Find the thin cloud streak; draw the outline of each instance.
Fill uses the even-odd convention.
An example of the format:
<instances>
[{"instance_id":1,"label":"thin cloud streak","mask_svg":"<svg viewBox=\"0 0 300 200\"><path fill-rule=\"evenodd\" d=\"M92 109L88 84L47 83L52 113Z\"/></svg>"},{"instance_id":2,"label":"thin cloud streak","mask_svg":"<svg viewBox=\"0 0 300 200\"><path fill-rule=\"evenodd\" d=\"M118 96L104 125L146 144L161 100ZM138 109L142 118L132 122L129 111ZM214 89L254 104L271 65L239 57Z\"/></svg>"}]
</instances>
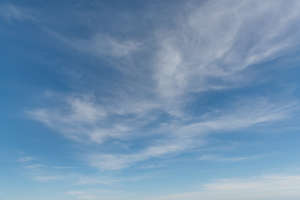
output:
<instances>
[{"instance_id":1,"label":"thin cloud streak","mask_svg":"<svg viewBox=\"0 0 300 200\"><path fill-rule=\"evenodd\" d=\"M4 4L2 4L4 3L0 4L0 17L9 22L18 21L36 21L35 17L32 15L28 9L16 6L16 5L8 3Z\"/></svg>"},{"instance_id":2,"label":"thin cloud streak","mask_svg":"<svg viewBox=\"0 0 300 200\"><path fill-rule=\"evenodd\" d=\"M137 52L141 49L142 45L141 43L136 41L130 40L121 40L113 37L109 35L100 34L100 33L96 34L85 39L79 38L70 38L55 32L49 30L50 34L70 47L80 52L86 53L87 55L91 55L97 57L104 57L108 56L114 58L125 58Z\"/></svg>"},{"instance_id":3,"label":"thin cloud streak","mask_svg":"<svg viewBox=\"0 0 300 200\"><path fill-rule=\"evenodd\" d=\"M178 17L175 19L179 21L176 29L158 32L157 40L160 47L155 60L155 77L157 85L157 91L163 98L172 99L187 95L192 92L197 92L215 90L220 90L239 86L247 78L247 74L242 74L254 65L270 60L285 54L299 43L299 30L295 30L294 25L300 21L300 15L298 11L300 5L298 1L289 1L288 7L285 1L241 1L231 0L225 2L213 1L209 1L199 7L189 8L189 16Z\"/></svg>"},{"instance_id":4,"label":"thin cloud streak","mask_svg":"<svg viewBox=\"0 0 300 200\"><path fill-rule=\"evenodd\" d=\"M297 175L272 175L268 176L263 176L250 178L238 179L231 179L217 180L207 184L200 186L198 190L194 192L188 192L168 195L161 197L156 197L151 199L162 200L178 200L185 199L196 200L200 199L213 200L240 200L238 199L251 200L255 199L258 200L281 200L286 199L295 200L300 198L300 189L299 191L300 177Z\"/></svg>"},{"instance_id":5,"label":"thin cloud streak","mask_svg":"<svg viewBox=\"0 0 300 200\"><path fill-rule=\"evenodd\" d=\"M30 156L24 156L26 157L22 157L17 160L19 162L23 163L27 163L35 160L36 159Z\"/></svg>"},{"instance_id":6,"label":"thin cloud streak","mask_svg":"<svg viewBox=\"0 0 300 200\"><path fill-rule=\"evenodd\" d=\"M153 143L151 146L146 147L142 151L131 154L95 154L88 157L88 161L91 166L99 168L103 170L118 170L130 167L135 164L147 160L155 158L159 158L170 155L174 155L204 146L207 134L241 130L258 125L262 125L282 120L290 117L291 113L297 109L297 104L293 103L281 105L279 104L272 104L265 101L262 102L258 101L252 103L256 106L249 105L246 107L236 107L234 112L224 113L222 115L212 116L211 119L205 119L204 121L193 123L186 125L174 124L170 125L169 129L164 129L168 134L168 138L160 138L158 144Z\"/></svg>"},{"instance_id":7,"label":"thin cloud streak","mask_svg":"<svg viewBox=\"0 0 300 200\"><path fill-rule=\"evenodd\" d=\"M65 139L47 135L42 127L19 120L7 121L13 125L3 127L9 136L4 135L4 158L12 158L14 162L4 162L4 176L15 178L51 192L50 199L107 200L180 200L184 199L193 200L300 200L300 177L297 173L242 177L246 174L256 174L277 167L282 171L283 167L297 164L293 154L297 154L297 131L299 115L299 82L297 78L299 59L296 55L300 46L300 0L255 0L199 1L189 0L169 4L162 1L142 3L137 1L115 5L111 2L81 1L71 5L66 2L52 1L49 5L41 3L34 4L28 3L28 8L10 3L0 3L0 25L6 28L1 36L9 46L4 61L10 68L3 71L8 74L3 83L8 86L4 92L7 96L3 101L9 105L4 111L14 111L22 107L27 118L41 124ZM25 152L39 152L31 157L23 153L17 157L9 155L20 148ZM19 192L32 196L24 198L39 198L35 192L22 187ZM14 185L8 182L4 189L15 191ZM19 63L28 68L18 70ZM222 179L233 172L233 178ZM192 185L189 190L179 189ZM16 101L23 96L25 101ZM46 91L39 96L38 91Z\"/></svg>"},{"instance_id":8,"label":"thin cloud streak","mask_svg":"<svg viewBox=\"0 0 300 200\"><path fill-rule=\"evenodd\" d=\"M206 154L208 155L203 155L198 158L199 160L204 161L208 161L225 162L235 162L251 160L260 158L263 156L249 156L233 157L227 157L218 155L210 154Z\"/></svg>"},{"instance_id":9,"label":"thin cloud streak","mask_svg":"<svg viewBox=\"0 0 300 200\"><path fill-rule=\"evenodd\" d=\"M177 22L174 29L162 30L153 30L154 40L157 46L153 55L143 67L151 69L149 74L140 74L147 80L152 80L150 86L141 82L135 82L131 89L133 91L143 85L147 90L139 90L131 96L127 94L125 103L121 97L116 105L110 106L117 101L112 98L105 101L99 97L94 99L84 96L80 97L64 96L62 105L33 109L27 112L31 118L44 124L68 138L78 142L102 144L117 140L125 141L130 145L132 138L158 134L160 138L150 142L134 152L124 153L108 153L90 152L85 158L91 166L104 170L119 170L147 160L185 152L203 145L208 134L234 131L287 119L298 107L290 100L285 100L281 103L273 103L246 96L245 99L252 99L232 108L223 107L219 113L202 113L197 116L191 114L185 109L185 105L195 99L192 95L207 91L211 91L243 87L244 80L255 79L255 77L248 77L248 70L287 53L299 43L298 36L300 32L293 29L294 25L300 21L300 15L298 11L300 5L299 1L291 1L291 6L285 6L285 1L266 1L262 2L254 1L240 1L232 0L228 2L209 1L199 7L189 8L189 14L182 16L176 16ZM68 46L103 59L106 56L125 59L140 50L140 41L123 41L100 33L88 39L84 38L72 40L64 36L57 35L60 40L64 41ZM153 125L154 120L159 120L162 115L166 116L166 122ZM146 45L142 45L142 51L153 52ZM151 131L144 130L146 126L151 126ZM273 28L273 22L278 22L278 26ZM149 100L145 97L149 94L153 99ZM132 68L126 65L122 68Z\"/></svg>"}]
</instances>

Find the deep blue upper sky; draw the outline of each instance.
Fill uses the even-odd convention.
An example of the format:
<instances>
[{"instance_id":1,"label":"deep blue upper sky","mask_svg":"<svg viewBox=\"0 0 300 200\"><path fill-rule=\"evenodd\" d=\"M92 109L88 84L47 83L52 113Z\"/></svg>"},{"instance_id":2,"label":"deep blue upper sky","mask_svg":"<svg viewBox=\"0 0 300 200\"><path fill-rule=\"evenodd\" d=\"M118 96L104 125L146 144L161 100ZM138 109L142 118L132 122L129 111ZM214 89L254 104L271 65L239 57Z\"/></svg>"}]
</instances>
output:
<instances>
[{"instance_id":1,"label":"deep blue upper sky","mask_svg":"<svg viewBox=\"0 0 300 200\"><path fill-rule=\"evenodd\" d=\"M257 0L199 1L149 0L145 1L77 0L46 1L32 0L5 0L0 2L0 90L1 94L0 131L0 199L19 200L111 200L202 200L296 200L300 198L299 144L300 56L300 2L296 0L261 1Z\"/></svg>"}]
</instances>

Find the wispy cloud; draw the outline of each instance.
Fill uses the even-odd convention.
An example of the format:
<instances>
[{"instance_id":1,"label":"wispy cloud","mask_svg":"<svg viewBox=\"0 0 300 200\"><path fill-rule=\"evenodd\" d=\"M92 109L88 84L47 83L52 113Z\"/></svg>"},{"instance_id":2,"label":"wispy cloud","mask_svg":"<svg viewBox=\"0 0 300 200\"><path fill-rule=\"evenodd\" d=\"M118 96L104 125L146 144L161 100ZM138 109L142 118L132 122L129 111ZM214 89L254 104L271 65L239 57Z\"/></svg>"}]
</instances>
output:
<instances>
[{"instance_id":1,"label":"wispy cloud","mask_svg":"<svg viewBox=\"0 0 300 200\"><path fill-rule=\"evenodd\" d=\"M127 184L128 183L136 182L150 178L151 177L146 175L140 176L121 177L115 178L117 177L101 176L85 176L80 175L76 176L76 180L74 185L103 185L110 186L114 185L119 184L119 185L123 183Z\"/></svg>"},{"instance_id":2,"label":"wispy cloud","mask_svg":"<svg viewBox=\"0 0 300 200\"><path fill-rule=\"evenodd\" d=\"M26 9L21 7L19 7L13 4L8 3L4 4L0 4L0 18L2 18L8 21L23 21L28 20L33 21L35 20L31 13Z\"/></svg>"},{"instance_id":3,"label":"wispy cloud","mask_svg":"<svg viewBox=\"0 0 300 200\"><path fill-rule=\"evenodd\" d=\"M23 166L28 169L38 169L46 167L45 165L39 164L32 164L28 165Z\"/></svg>"},{"instance_id":4,"label":"wispy cloud","mask_svg":"<svg viewBox=\"0 0 300 200\"><path fill-rule=\"evenodd\" d=\"M240 178L218 179L198 186L194 186L187 192L178 192L176 193L158 196L153 195L142 198L149 200L155 199L160 200L176 200L187 199L196 200L200 199L215 200L236 200L241 199L250 200L254 199L265 200L282 200L288 198L294 200L298 199L300 196L299 187L300 177L296 174L289 175L283 174L273 174L275 175L255 176L256 177ZM141 198L124 191L118 191L118 193L123 195L116 195L116 190L96 190L88 189L86 190L72 190L65 193L78 199L86 200L103 198L104 197L108 197L105 199L132 199Z\"/></svg>"},{"instance_id":5,"label":"wispy cloud","mask_svg":"<svg viewBox=\"0 0 300 200\"><path fill-rule=\"evenodd\" d=\"M288 52L298 43L299 30L294 30L294 24L300 21L300 16L298 10L300 6L299 1L290 1L287 7L285 1L266 1L262 2L254 1L237 1L233 0L224 2L214 1L208 1L199 7L189 8L189 16L177 17L178 27L172 30L161 31L157 39L161 48L157 53L155 69L155 78L157 82L157 91L163 97L172 99L193 92L217 90L234 87L239 87L244 80L248 78L249 74L245 75L242 73L252 66L275 58ZM276 28L272 25L276 23Z\"/></svg>"},{"instance_id":6,"label":"wispy cloud","mask_svg":"<svg viewBox=\"0 0 300 200\"><path fill-rule=\"evenodd\" d=\"M120 180L119 179L115 179L102 177L93 177L81 176L80 178L79 176L77 183L76 181L76 185L112 185L112 184L120 182Z\"/></svg>"},{"instance_id":7,"label":"wispy cloud","mask_svg":"<svg viewBox=\"0 0 300 200\"><path fill-rule=\"evenodd\" d=\"M163 157L164 156L173 153L184 150L184 146L174 143L166 144L165 142L164 144L156 145L151 146L140 152L138 152L131 154L96 154L88 156L88 162L89 162L91 166L105 170L117 170L129 167L136 163L144 161L153 158Z\"/></svg>"},{"instance_id":8,"label":"wispy cloud","mask_svg":"<svg viewBox=\"0 0 300 200\"><path fill-rule=\"evenodd\" d=\"M261 124L262 125L284 119L290 116L291 112L295 110L297 107L295 103L281 105L279 104L272 104L265 101L262 102L258 101L252 102L254 105L240 106L234 108L234 113L233 111L226 113L216 115L202 121L188 124L171 124L168 129L162 128L168 133L168 137L164 138L160 138L159 142L153 143L142 151L131 154L97 154L89 156L88 159L91 165L105 170L116 170L129 167L136 163L144 161L149 159L162 157L191 150L205 144L205 135L212 133L223 133L229 131L241 130Z\"/></svg>"},{"instance_id":9,"label":"wispy cloud","mask_svg":"<svg viewBox=\"0 0 300 200\"><path fill-rule=\"evenodd\" d=\"M67 195L71 196L76 199L81 200L96 200L100 198L103 199L111 200L130 199L136 199L137 195L131 194L130 193L120 189L113 189L115 190L107 189L84 189L80 190L71 190L66 192Z\"/></svg>"},{"instance_id":10,"label":"wispy cloud","mask_svg":"<svg viewBox=\"0 0 300 200\"><path fill-rule=\"evenodd\" d=\"M143 51L148 53L144 63L144 57L137 56L132 58L138 60L147 73L140 73L139 81L133 80L126 73L123 79L130 79L119 84L128 83L127 90L111 90L111 97L103 97L99 94L94 97L84 94L80 96L65 95L52 106L46 105L40 108L32 109L27 112L31 118L44 124L72 140L80 142L101 144L115 140L122 140L129 144L135 143L130 140L135 137L149 137L150 139L140 148L120 153L89 152L85 158L91 166L106 170L119 170L147 160L185 152L203 145L206 141L206 135L214 133L223 133L271 123L287 119L297 108L296 103L286 99L278 103L245 95L245 100L232 107L225 105L217 112L200 113L196 116L187 111L185 106L194 100L201 100L200 96L194 98L193 94L200 94L205 91L211 91L242 87L245 80L256 79L247 73L251 69L264 63L287 53L299 43L298 36L300 32L294 29L294 25L300 21L299 2L292 0L287 7L285 1L238 1L219 2L212 0L192 8L187 6L188 14L182 16L178 15L174 17L176 21L174 28L153 30L153 37L149 41L153 43L148 50L147 45L143 45ZM112 59L126 58L138 51L141 43L130 39L121 40L112 36L99 33L86 38L79 37L75 39L57 34L57 38L66 43L68 47L102 58L108 56ZM122 68L133 69L127 62ZM160 138L152 139L153 134ZM97 87L93 89L101 94ZM279 26L274 27L275 21ZM124 94L125 98L118 93Z\"/></svg>"},{"instance_id":11,"label":"wispy cloud","mask_svg":"<svg viewBox=\"0 0 300 200\"><path fill-rule=\"evenodd\" d=\"M35 160L33 157L29 156L24 156L26 157L22 157L17 160L18 162L25 163L30 162Z\"/></svg>"},{"instance_id":12,"label":"wispy cloud","mask_svg":"<svg viewBox=\"0 0 300 200\"><path fill-rule=\"evenodd\" d=\"M201 155L198 159L202 161L209 161L226 162L236 162L249 160L261 158L263 156L247 156L233 157L229 157L217 155L212 154L208 154L206 155Z\"/></svg>"},{"instance_id":13,"label":"wispy cloud","mask_svg":"<svg viewBox=\"0 0 300 200\"><path fill-rule=\"evenodd\" d=\"M77 190L67 191L66 194L72 196L77 199L80 200L95 200L99 199L100 196L102 199L104 195L105 197L105 199L115 199L115 194L112 193L114 192L107 190L103 190L100 189L96 190ZM120 192L119 190L118 192Z\"/></svg>"},{"instance_id":14,"label":"wispy cloud","mask_svg":"<svg viewBox=\"0 0 300 200\"><path fill-rule=\"evenodd\" d=\"M91 141L99 143L103 142L103 140L109 137L120 137L122 132L126 132L128 128L124 127L121 125L117 125L113 127L101 127L101 122L105 120L108 113L106 109L101 105L95 104L93 100L88 97L78 98L69 97L64 100L62 105L66 107L64 108L52 109L44 108L28 111L28 114L34 119L41 122L50 127L57 130L63 134L67 137L77 141Z\"/></svg>"},{"instance_id":15,"label":"wispy cloud","mask_svg":"<svg viewBox=\"0 0 300 200\"><path fill-rule=\"evenodd\" d=\"M200 187L194 192L186 192L175 194L168 195L163 197L156 197L152 199L165 200L174 200L189 199L194 200L198 199L217 200L237 200L241 199L248 200L256 199L267 200L277 200L290 199L295 200L300 197L300 189L299 191L300 177L297 175L272 175L268 176L263 176L250 178L238 179L231 179L217 180L211 183L205 184Z\"/></svg>"},{"instance_id":16,"label":"wispy cloud","mask_svg":"<svg viewBox=\"0 0 300 200\"><path fill-rule=\"evenodd\" d=\"M168 18L156 26L147 27L148 22L153 23L152 15L146 17L146 25L133 27L123 30L112 19L102 24L98 10L92 14L85 14L99 5L96 1L86 4L82 2L73 5L63 4L60 11L52 1L49 11L42 3L33 7L49 14L35 24L37 29L32 29L23 37L17 38L20 34L7 35L10 41L17 41L12 45L11 52L17 47L17 54L30 62L26 65L39 63L41 58L51 58L55 62L47 62L46 68L34 67L20 73L30 79L42 74L42 78L28 84L43 83L37 87L24 87L30 93L50 88L61 92L49 92L40 99L36 98L32 101L26 101L26 116L57 133L66 139L48 141L29 130L34 140L26 139L25 143L36 144L30 151L38 150L44 160L29 156L24 156L14 161L32 182L59 187L68 185L65 199L92 200L148 199L163 200L200 200L284 200L295 200L300 198L300 175L276 175L241 178L219 179L223 172L228 177L227 166L233 166L239 169L238 174L258 169L247 168L249 163L258 163L281 141L276 138L284 138L281 123L298 125L296 119L299 115L299 94L284 95L286 86L275 86L271 84L284 76L286 85L290 84L286 66L272 66L273 61L291 54L300 44L300 1L296 0L266 0L188 1L180 4L179 12L170 12L168 3L164 4ZM37 17L30 10L10 3L0 5L0 20L5 21L4 26L15 27L9 25L22 23L18 30L22 31L24 21L33 23ZM217 179L201 183L187 191L173 193L172 173L195 175L192 179L206 180L213 176ZM166 195L143 196L158 179L162 189L167 179L171 190L158 189L157 193L170 194ZM26 58L27 52L16 43L26 37L25 47L32 47L31 57L39 50L44 49L38 60ZM133 4L134 10L143 9L153 3L142 4ZM179 169L183 159L191 163L187 168ZM62 81L60 74L60 66L69 77ZM262 163L267 167L277 161L270 158ZM221 172L215 173L215 164L225 165ZM266 68L270 71L268 83L262 73ZM292 157L292 148L281 153ZM237 141L245 145L230 149ZM146 14L142 11L132 13L135 17ZM185 189L189 177L184 177L182 184ZM155 176L156 171L163 172L165 177ZM288 145L294 142L289 137L284 143ZM211 174L200 171L208 166ZM118 11L119 7L112 4L112 10ZM105 10L108 4L102 2L101 7ZM63 155L56 160L59 149ZM155 180L143 181L153 175ZM112 16L112 11L100 16ZM259 135L268 132L261 141ZM133 6L125 3L124 10ZM90 22L94 19L99 19L95 25ZM133 195L119 188L137 193ZM139 176L146 171L151 175ZM248 145L260 147L252 150ZM42 128L30 125L29 129ZM56 144L61 148L52 151ZM274 136L274 129L281 133ZM38 101L38 105L27 105ZM110 188L103 191L97 188ZM52 164L59 159L60 163ZM174 7L179 7L175 2Z\"/></svg>"},{"instance_id":17,"label":"wispy cloud","mask_svg":"<svg viewBox=\"0 0 300 200\"><path fill-rule=\"evenodd\" d=\"M97 196L90 194L88 193L90 192L82 191L69 191L65 193L67 194L76 198L76 199L83 200L92 200L97 198Z\"/></svg>"},{"instance_id":18,"label":"wispy cloud","mask_svg":"<svg viewBox=\"0 0 300 200\"><path fill-rule=\"evenodd\" d=\"M45 182L56 181L64 179L64 177L60 176L36 176L32 178L35 179L33 180L40 182Z\"/></svg>"},{"instance_id":19,"label":"wispy cloud","mask_svg":"<svg viewBox=\"0 0 300 200\"><path fill-rule=\"evenodd\" d=\"M142 45L140 42L128 39L129 40L124 40L118 39L109 35L99 33L84 39L82 38L70 38L60 34L56 32L51 32L52 35L72 48L81 52L94 56L102 58L107 56L115 58L123 58L127 57L136 52L140 49Z\"/></svg>"},{"instance_id":20,"label":"wispy cloud","mask_svg":"<svg viewBox=\"0 0 300 200\"><path fill-rule=\"evenodd\" d=\"M79 142L88 142L101 143L110 138L122 138L129 135L132 132L142 126L151 121L151 117L149 113L153 113L152 109L156 109L157 105L154 103L143 101L138 102L134 105L125 103L115 104L111 101L109 104L103 103L105 104L98 103L92 96L86 95L77 97L69 96L62 97L61 105L54 108L47 107L30 110L26 112L31 118L40 122L60 132L66 137ZM111 121L112 118L118 118L118 121Z\"/></svg>"}]
</instances>

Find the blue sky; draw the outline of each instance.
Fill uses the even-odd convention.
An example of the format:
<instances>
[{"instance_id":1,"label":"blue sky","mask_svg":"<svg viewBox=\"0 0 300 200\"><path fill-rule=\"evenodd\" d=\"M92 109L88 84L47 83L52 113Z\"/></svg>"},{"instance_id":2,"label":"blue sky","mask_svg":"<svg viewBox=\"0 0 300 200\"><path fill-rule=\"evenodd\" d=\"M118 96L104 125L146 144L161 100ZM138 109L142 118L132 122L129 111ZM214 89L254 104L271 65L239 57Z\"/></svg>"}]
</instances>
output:
<instances>
[{"instance_id":1,"label":"blue sky","mask_svg":"<svg viewBox=\"0 0 300 200\"><path fill-rule=\"evenodd\" d=\"M240 0L217 1L213 0L161 1L61 0L46 1L30 0L3 0L0 4L0 36L1 48L0 89L1 95L0 164L0 199L19 200L166 200L241 200L295 200L300 198L299 121L300 75L300 2L296 0L259 1L255 0Z\"/></svg>"}]
</instances>

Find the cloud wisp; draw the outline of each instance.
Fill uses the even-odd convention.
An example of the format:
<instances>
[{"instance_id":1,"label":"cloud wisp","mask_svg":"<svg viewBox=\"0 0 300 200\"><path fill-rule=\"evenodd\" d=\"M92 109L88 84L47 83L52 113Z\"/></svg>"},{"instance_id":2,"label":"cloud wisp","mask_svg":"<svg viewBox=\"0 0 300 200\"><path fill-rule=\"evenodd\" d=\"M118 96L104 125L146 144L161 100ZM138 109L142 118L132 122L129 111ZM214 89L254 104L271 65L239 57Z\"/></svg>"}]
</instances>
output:
<instances>
[{"instance_id":1,"label":"cloud wisp","mask_svg":"<svg viewBox=\"0 0 300 200\"><path fill-rule=\"evenodd\" d=\"M3 162L3 191L0 199L34 199L42 196L35 191L48 191L49 195L44 199L113 200L200 200L296 200L300 199L300 177L298 169L289 174L300 163L296 158L300 151L297 143L299 139L300 95L299 67L300 33L300 0L229 0L223 1L213 0L135 1L114 3L108 0L98 1L77 1L73 3L55 0L46 2L5 0L0 5L0 39L3 43L3 80L3 111L0 118L4 125L0 140Z\"/></svg>"},{"instance_id":2,"label":"cloud wisp","mask_svg":"<svg viewBox=\"0 0 300 200\"><path fill-rule=\"evenodd\" d=\"M282 200L283 198L288 198L292 200L297 200L300 196L299 183L300 179L299 175L279 174L272 174L274 175L254 176L255 177L240 178L217 179L208 183L197 186L193 186L193 188L186 192L179 192L165 195L148 197L144 199L151 200L176 200L187 199L196 200L200 199L215 200L237 200L241 199L250 200L254 199L263 200ZM99 199L99 197L107 196L108 198L117 199L127 199L128 197L135 198L130 193L122 191L118 191L123 194L122 197L115 196L113 191L108 190L76 190L67 192L67 194L78 198L79 199Z\"/></svg>"},{"instance_id":3,"label":"cloud wisp","mask_svg":"<svg viewBox=\"0 0 300 200\"><path fill-rule=\"evenodd\" d=\"M0 4L0 17L9 22L14 21L27 21L27 20L31 21L35 21L35 19L31 13L27 9L20 7L17 6L13 4L8 3L4 4L2 4L4 3Z\"/></svg>"},{"instance_id":4,"label":"cloud wisp","mask_svg":"<svg viewBox=\"0 0 300 200\"><path fill-rule=\"evenodd\" d=\"M232 0L227 2L209 1L198 8L196 5L194 9L189 8L190 15L176 18L179 22L177 29L162 31L158 34L158 39L160 47L155 60L155 78L157 85L157 92L164 98L172 99L179 96L186 95L191 92L197 92L224 89L234 87L239 87L243 81L249 77L243 73L253 66L268 61L285 54L299 44L299 29L295 30L295 26L300 20L298 9L300 5L298 1L290 1L288 7L285 1L266 1L262 2L254 1L238 1Z\"/></svg>"},{"instance_id":5,"label":"cloud wisp","mask_svg":"<svg viewBox=\"0 0 300 200\"><path fill-rule=\"evenodd\" d=\"M268 176L262 176L249 178L229 179L217 180L207 184L205 184L198 188L198 190L194 192L188 192L182 193L177 194L167 195L163 197L156 197L152 199L165 200L174 200L189 199L194 200L198 199L217 200L236 200L241 199L250 200L254 199L261 200L281 200L284 198L282 197L294 200L299 199L300 195L299 188L300 178L298 175L272 175Z\"/></svg>"},{"instance_id":6,"label":"cloud wisp","mask_svg":"<svg viewBox=\"0 0 300 200\"><path fill-rule=\"evenodd\" d=\"M35 160L36 159L30 156L25 156L20 158L17 160L17 161L21 163L27 163Z\"/></svg>"},{"instance_id":7,"label":"cloud wisp","mask_svg":"<svg viewBox=\"0 0 300 200\"><path fill-rule=\"evenodd\" d=\"M78 142L84 142L101 143L110 138L122 138L127 136L131 131L139 129L139 127L144 125L147 118L149 117L147 112L151 112L151 109L155 109L156 105L152 103L142 102L131 109L130 105L105 105L97 103L90 95L84 95L86 96L74 97L68 97L63 98L61 106L56 108L41 108L27 111L27 114L36 120L41 122L51 128L58 131L68 138L69 138ZM114 117L120 119L111 123L110 119Z\"/></svg>"},{"instance_id":8,"label":"cloud wisp","mask_svg":"<svg viewBox=\"0 0 300 200\"><path fill-rule=\"evenodd\" d=\"M253 127L257 125L264 125L268 124L289 118L293 111L297 110L297 104L293 103L282 105L278 104L275 105L265 101L257 101L252 104L245 107L237 107L232 111L228 113L222 113L199 122L180 124L169 124L168 127L161 127L162 130L157 130L167 133L165 137L161 137L158 142L153 142L150 146L146 147L141 151L130 154L95 154L88 157L88 162L93 166L105 170L117 170L129 167L137 163L156 158L160 158L188 151L205 145L207 135L213 133L221 133L240 130ZM237 161L244 160L241 156L239 159L234 159Z\"/></svg>"},{"instance_id":9,"label":"cloud wisp","mask_svg":"<svg viewBox=\"0 0 300 200\"><path fill-rule=\"evenodd\" d=\"M113 141L121 141L130 145L136 145L132 139L147 137L151 138L143 146L124 153L91 152L85 158L90 165L104 170L120 170L154 158L160 158L188 151L203 145L206 141L206 135L241 130L259 125L263 125L287 119L297 108L296 104L289 100L277 103L269 100L262 100L245 95L244 99L252 99L230 109L225 104L219 112L192 114L185 108L187 104L201 101L201 94L218 90L225 92L233 88L242 88L246 82L250 85L256 76L249 75L252 69L259 71L257 67L262 65L266 62L287 54L299 43L298 37L300 33L294 26L300 21L300 15L298 11L300 5L299 1L290 1L290 6L286 6L285 1L240 1L232 0L222 3L212 0L192 8L187 6L188 14L173 16L176 21L174 28L153 30L152 38L144 41L150 41L154 44L148 46L143 42L135 40L121 40L100 32L91 37L72 39L56 34L58 39L65 42L68 47L84 52L83 56L92 55L104 60L107 56L119 63L121 57L133 59L138 63L144 63L139 67L150 73L138 73L141 77L132 81L129 71L135 69L125 61L123 68L131 69L124 74L125 82L113 83L123 89L123 83L128 84L122 92L126 98L122 97L116 101L116 97L120 97L120 90L108 87L111 91L113 97L103 97L100 89L94 87L95 96L90 96L82 93L78 96L64 95L61 101L55 105L32 109L27 112L31 118L42 123L70 139L81 143L96 144L109 144ZM147 57L131 56L140 51L148 52ZM274 21L278 24L275 28ZM136 70L131 73L136 75Z\"/></svg>"}]
</instances>

